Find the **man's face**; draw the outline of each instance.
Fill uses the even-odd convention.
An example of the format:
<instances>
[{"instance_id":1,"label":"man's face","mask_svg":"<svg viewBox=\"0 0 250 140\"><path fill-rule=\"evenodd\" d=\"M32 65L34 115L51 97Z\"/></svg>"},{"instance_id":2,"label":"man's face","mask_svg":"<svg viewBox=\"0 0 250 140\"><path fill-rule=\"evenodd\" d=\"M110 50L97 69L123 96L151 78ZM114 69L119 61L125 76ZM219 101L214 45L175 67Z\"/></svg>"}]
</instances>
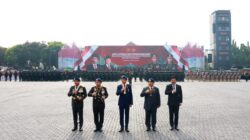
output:
<instances>
[{"instance_id":1,"label":"man's face","mask_svg":"<svg viewBox=\"0 0 250 140\"><path fill-rule=\"evenodd\" d=\"M97 64L98 60L97 57L93 57L92 60L93 64Z\"/></svg>"},{"instance_id":2,"label":"man's face","mask_svg":"<svg viewBox=\"0 0 250 140\"><path fill-rule=\"evenodd\" d=\"M121 79L121 81L124 85L125 83L126 85L127 79Z\"/></svg>"},{"instance_id":3,"label":"man's face","mask_svg":"<svg viewBox=\"0 0 250 140\"><path fill-rule=\"evenodd\" d=\"M151 87L153 87L154 83L155 82L148 82L148 86Z\"/></svg>"},{"instance_id":4,"label":"man's face","mask_svg":"<svg viewBox=\"0 0 250 140\"><path fill-rule=\"evenodd\" d=\"M153 63L156 63L157 59L155 55L153 55L151 59Z\"/></svg>"},{"instance_id":5,"label":"man's face","mask_svg":"<svg viewBox=\"0 0 250 140\"><path fill-rule=\"evenodd\" d=\"M173 60L171 54L167 59L167 63L169 64L173 64L172 63Z\"/></svg>"},{"instance_id":6,"label":"man's face","mask_svg":"<svg viewBox=\"0 0 250 140\"><path fill-rule=\"evenodd\" d=\"M102 82L98 81L95 82L95 83L97 87L100 87Z\"/></svg>"},{"instance_id":7,"label":"man's face","mask_svg":"<svg viewBox=\"0 0 250 140\"><path fill-rule=\"evenodd\" d=\"M171 81L172 84L176 84L176 79L174 78L172 78Z\"/></svg>"},{"instance_id":8,"label":"man's face","mask_svg":"<svg viewBox=\"0 0 250 140\"><path fill-rule=\"evenodd\" d=\"M110 64L111 63L111 59L109 58L106 59L106 64Z\"/></svg>"},{"instance_id":9,"label":"man's face","mask_svg":"<svg viewBox=\"0 0 250 140\"><path fill-rule=\"evenodd\" d=\"M74 83L77 87L80 83L80 81L75 80Z\"/></svg>"}]
</instances>

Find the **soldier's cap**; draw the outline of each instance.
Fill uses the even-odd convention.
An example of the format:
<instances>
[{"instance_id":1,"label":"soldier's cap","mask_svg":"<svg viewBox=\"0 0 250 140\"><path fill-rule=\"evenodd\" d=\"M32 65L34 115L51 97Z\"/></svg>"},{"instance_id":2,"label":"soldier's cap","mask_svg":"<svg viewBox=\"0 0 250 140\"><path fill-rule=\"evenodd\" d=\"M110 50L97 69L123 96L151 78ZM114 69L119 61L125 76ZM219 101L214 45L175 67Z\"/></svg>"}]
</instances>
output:
<instances>
[{"instance_id":1,"label":"soldier's cap","mask_svg":"<svg viewBox=\"0 0 250 140\"><path fill-rule=\"evenodd\" d=\"M149 82L153 82L154 84L155 80L153 78L149 78L148 81Z\"/></svg>"},{"instance_id":2,"label":"soldier's cap","mask_svg":"<svg viewBox=\"0 0 250 140\"><path fill-rule=\"evenodd\" d=\"M127 80L128 79L124 74L123 76L122 74L121 79L123 79Z\"/></svg>"},{"instance_id":3,"label":"soldier's cap","mask_svg":"<svg viewBox=\"0 0 250 140\"><path fill-rule=\"evenodd\" d=\"M96 78L96 80L94 81L102 82L102 79L100 78Z\"/></svg>"},{"instance_id":4,"label":"soldier's cap","mask_svg":"<svg viewBox=\"0 0 250 140\"><path fill-rule=\"evenodd\" d=\"M80 81L80 79L78 78L74 78L74 81Z\"/></svg>"}]
</instances>

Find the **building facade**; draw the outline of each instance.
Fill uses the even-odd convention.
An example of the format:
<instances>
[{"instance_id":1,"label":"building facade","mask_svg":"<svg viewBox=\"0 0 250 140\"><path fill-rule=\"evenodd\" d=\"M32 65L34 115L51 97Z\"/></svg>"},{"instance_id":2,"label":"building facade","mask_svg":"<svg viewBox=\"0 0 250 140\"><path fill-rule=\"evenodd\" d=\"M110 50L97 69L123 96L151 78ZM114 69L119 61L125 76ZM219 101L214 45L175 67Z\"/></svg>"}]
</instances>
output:
<instances>
[{"instance_id":1,"label":"building facade","mask_svg":"<svg viewBox=\"0 0 250 140\"><path fill-rule=\"evenodd\" d=\"M210 21L211 29L210 27L211 32L210 39L210 44L212 52L212 67L215 69L230 69L231 67L231 12L228 10L220 10L216 11L211 14Z\"/></svg>"}]
</instances>

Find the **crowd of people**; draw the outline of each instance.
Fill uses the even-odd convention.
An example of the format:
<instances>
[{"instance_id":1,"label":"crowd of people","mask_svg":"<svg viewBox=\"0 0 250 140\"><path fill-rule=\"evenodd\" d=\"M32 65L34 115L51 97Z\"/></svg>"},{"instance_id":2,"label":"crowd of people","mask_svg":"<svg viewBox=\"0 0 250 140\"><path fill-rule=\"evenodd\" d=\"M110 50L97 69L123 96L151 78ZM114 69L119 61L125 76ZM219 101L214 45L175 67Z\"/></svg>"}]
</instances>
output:
<instances>
[{"instance_id":1,"label":"crowd of people","mask_svg":"<svg viewBox=\"0 0 250 140\"><path fill-rule=\"evenodd\" d=\"M238 71L205 71L193 72L191 71L187 73L174 71L151 71L140 69L125 69L127 70L115 71L69 71L47 70L20 70L22 71L14 70L10 70L0 71L0 81L66 81L71 80L75 77L79 77L83 81L94 81L98 76L105 81L118 81L121 75L127 75L129 83L140 81L140 82L145 81L149 78L154 78L158 82L162 82L169 81L172 75L176 75L177 81L184 81L184 79L187 81L229 81L234 82L242 79L248 81L250 78L250 74L246 73L242 73Z\"/></svg>"},{"instance_id":2,"label":"crowd of people","mask_svg":"<svg viewBox=\"0 0 250 140\"><path fill-rule=\"evenodd\" d=\"M223 81L228 82L232 81L230 82L240 81L243 77L243 76L240 72L228 71L203 71L199 72L191 72L186 74L185 77L187 81ZM247 79L248 79L248 77L244 77Z\"/></svg>"},{"instance_id":3,"label":"crowd of people","mask_svg":"<svg viewBox=\"0 0 250 140\"><path fill-rule=\"evenodd\" d=\"M14 80L15 81L19 80L19 71L15 70L9 70L7 71L0 71L0 81L10 81Z\"/></svg>"}]
</instances>

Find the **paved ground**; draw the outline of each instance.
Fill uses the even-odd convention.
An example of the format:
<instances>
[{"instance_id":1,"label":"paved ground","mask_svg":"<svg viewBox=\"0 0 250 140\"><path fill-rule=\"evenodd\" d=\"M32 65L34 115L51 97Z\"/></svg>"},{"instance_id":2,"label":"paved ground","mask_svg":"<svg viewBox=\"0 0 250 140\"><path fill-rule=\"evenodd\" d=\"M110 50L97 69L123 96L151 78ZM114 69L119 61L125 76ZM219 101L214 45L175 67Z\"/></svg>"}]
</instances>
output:
<instances>
[{"instance_id":1,"label":"paved ground","mask_svg":"<svg viewBox=\"0 0 250 140\"><path fill-rule=\"evenodd\" d=\"M157 132L145 132L143 103L144 99L139 96L142 89L146 83L136 83L133 85L134 99L134 105L131 109L130 120L130 133L118 133L119 125L119 119L117 102L118 98L115 94L115 90L118 83L114 82L107 82L103 85L108 87L109 97L106 101L105 120L103 133L93 133L94 126L92 108L92 99L88 97L85 101L84 112L84 132L71 132L72 124L72 115L70 103L71 100L66 95L72 82L0 82L0 140L16 139L20 140L25 139L33 140L40 139L46 140L51 139L105 139L109 140L126 139L130 140L133 139L141 140L148 139L177 140L181 139L188 140L198 139L216 140L250 140L250 83L243 82L223 82L219 83L205 82L189 82L181 83L184 93L184 103L180 110L180 119L179 132L169 130L167 98L163 93L166 83L155 83L160 88L162 105L158 111ZM82 83L89 90L93 83Z\"/></svg>"}]
</instances>

